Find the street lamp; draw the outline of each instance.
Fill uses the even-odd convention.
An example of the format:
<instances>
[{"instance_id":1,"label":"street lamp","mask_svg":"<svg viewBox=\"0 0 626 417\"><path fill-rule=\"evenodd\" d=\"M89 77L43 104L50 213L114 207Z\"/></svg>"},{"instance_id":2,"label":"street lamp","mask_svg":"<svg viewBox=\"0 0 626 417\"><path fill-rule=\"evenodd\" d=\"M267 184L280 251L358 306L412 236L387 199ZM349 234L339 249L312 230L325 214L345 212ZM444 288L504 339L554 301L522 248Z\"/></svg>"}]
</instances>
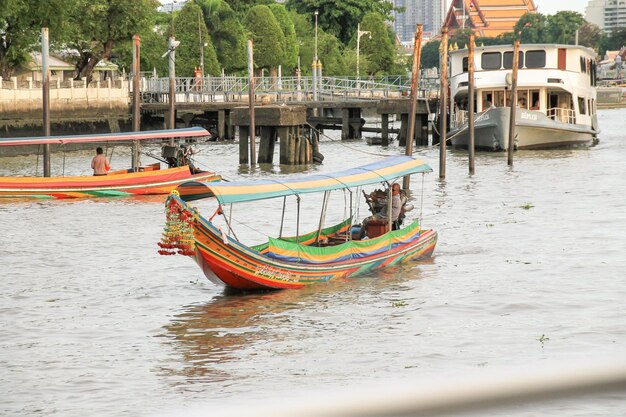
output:
<instances>
[{"instance_id":1,"label":"street lamp","mask_svg":"<svg viewBox=\"0 0 626 417\"><path fill-rule=\"evenodd\" d=\"M316 64L317 63L318 57L318 17L319 12L317 9L314 14L315 16L315 56L314 60Z\"/></svg>"},{"instance_id":2,"label":"street lamp","mask_svg":"<svg viewBox=\"0 0 626 417\"><path fill-rule=\"evenodd\" d=\"M363 35L369 35L369 39L371 39L371 32L369 31L361 31L360 28L360 24L358 24L357 29L357 57L356 66L357 78L358 80L360 76L359 71L359 66L360 60L359 62L360 54L360 37Z\"/></svg>"}]
</instances>

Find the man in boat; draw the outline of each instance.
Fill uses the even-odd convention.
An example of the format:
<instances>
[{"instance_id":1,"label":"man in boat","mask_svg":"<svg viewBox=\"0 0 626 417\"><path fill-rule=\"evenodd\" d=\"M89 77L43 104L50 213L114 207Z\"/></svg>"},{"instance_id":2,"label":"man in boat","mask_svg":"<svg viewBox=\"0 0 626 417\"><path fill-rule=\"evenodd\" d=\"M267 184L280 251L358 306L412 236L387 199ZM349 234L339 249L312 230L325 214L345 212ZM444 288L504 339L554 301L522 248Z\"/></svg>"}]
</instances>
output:
<instances>
[{"instance_id":1,"label":"man in boat","mask_svg":"<svg viewBox=\"0 0 626 417\"><path fill-rule=\"evenodd\" d=\"M366 194L366 199L369 205L373 215L364 219L361 230L361 239L366 234L368 223L373 221L380 222L388 222L388 203L387 199L388 191L383 192L379 190L377 190L369 194ZM393 183L392 186L391 216L392 224L392 230L396 230L400 227L405 216L404 217L403 207L407 200L406 197L401 195L401 187L399 183Z\"/></svg>"},{"instance_id":2,"label":"man in boat","mask_svg":"<svg viewBox=\"0 0 626 417\"><path fill-rule=\"evenodd\" d=\"M103 149L99 146L96 150L96 156L92 159L91 166L94 172L93 176L102 176L106 175L110 169L110 167L107 161L106 157L103 153Z\"/></svg>"}]
</instances>

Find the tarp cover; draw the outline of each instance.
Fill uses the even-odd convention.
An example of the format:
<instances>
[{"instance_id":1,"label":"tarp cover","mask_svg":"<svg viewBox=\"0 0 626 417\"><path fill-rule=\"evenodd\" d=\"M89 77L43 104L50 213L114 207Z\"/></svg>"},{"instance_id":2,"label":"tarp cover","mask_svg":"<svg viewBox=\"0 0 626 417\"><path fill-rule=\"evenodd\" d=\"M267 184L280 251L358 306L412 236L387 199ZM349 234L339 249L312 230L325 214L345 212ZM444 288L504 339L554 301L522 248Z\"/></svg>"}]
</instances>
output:
<instances>
[{"instance_id":1,"label":"tarp cover","mask_svg":"<svg viewBox=\"0 0 626 417\"><path fill-rule=\"evenodd\" d=\"M433 171L431 167L424 162L409 156L400 155L387 157L378 161L363 166L332 173L322 173L282 179L274 179L228 182L215 182L203 184L206 188L204 195L196 190L195 195L201 195L207 197L215 196L221 204L225 204L266 199L284 196L344 189L390 181L406 175ZM199 187L201 183L189 183L189 186ZM183 184L179 188L183 197L184 193L182 189L187 185ZM187 201L192 200L184 197L182 198Z\"/></svg>"}]
</instances>

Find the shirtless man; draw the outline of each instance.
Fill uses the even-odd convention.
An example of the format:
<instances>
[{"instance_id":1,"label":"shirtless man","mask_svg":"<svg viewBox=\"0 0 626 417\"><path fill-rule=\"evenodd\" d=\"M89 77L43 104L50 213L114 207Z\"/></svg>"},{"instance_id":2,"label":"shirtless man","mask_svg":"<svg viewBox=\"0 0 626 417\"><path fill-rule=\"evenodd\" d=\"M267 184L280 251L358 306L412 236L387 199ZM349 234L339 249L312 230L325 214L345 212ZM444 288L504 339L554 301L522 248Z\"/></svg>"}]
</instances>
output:
<instances>
[{"instance_id":1,"label":"shirtless man","mask_svg":"<svg viewBox=\"0 0 626 417\"><path fill-rule=\"evenodd\" d=\"M100 176L107 175L107 172L111 169L106 159L106 157L103 153L103 149L99 146L96 150L96 156L92 160L91 167L94 171L94 176Z\"/></svg>"}]
</instances>

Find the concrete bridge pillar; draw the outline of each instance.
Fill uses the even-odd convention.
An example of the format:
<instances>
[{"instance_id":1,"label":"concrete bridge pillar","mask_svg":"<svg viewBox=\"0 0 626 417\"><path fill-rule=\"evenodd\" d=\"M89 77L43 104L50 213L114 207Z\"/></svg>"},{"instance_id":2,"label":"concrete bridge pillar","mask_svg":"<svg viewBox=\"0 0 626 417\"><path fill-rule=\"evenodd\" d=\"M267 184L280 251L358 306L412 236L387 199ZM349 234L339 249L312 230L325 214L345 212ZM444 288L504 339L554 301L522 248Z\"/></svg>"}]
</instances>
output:
<instances>
[{"instance_id":1,"label":"concrete bridge pillar","mask_svg":"<svg viewBox=\"0 0 626 417\"><path fill-rule=\"evenodd\" d=\"M311 163L313 156L309 140L301 134L301 127L306 124L306 108L302 106L289 106L269 105L255 107L255 124L260 132L260 139L257 163L273 163L276 140L280 140L279 151L281 164L293 165ZM249 162L249 107L236 107L231 113L231 120L234 125L239 127L239 137L240 163L244 164Z\"/></svg>"}]
</instances>

